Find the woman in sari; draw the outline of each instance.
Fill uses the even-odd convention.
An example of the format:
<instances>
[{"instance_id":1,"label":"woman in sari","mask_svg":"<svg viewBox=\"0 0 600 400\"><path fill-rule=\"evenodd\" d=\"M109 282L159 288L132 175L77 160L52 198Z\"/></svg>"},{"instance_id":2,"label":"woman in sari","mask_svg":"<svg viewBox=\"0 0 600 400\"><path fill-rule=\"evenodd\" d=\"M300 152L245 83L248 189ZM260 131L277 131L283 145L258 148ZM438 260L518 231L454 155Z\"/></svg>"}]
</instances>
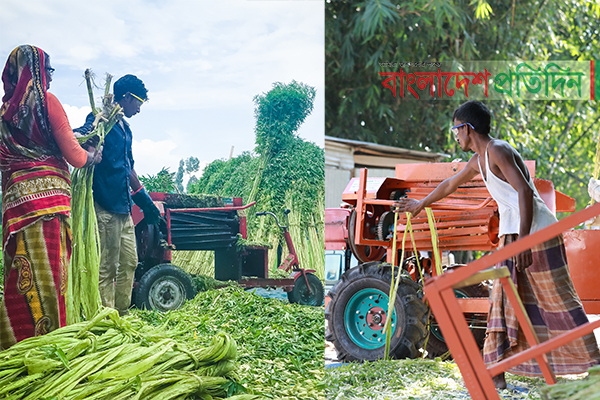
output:
<instances>
[{"instance_id":1,"label":"woman in sari","mask_svg":"<svg viewBox=\"0 0 600 400\"><path fill-rule=\"evenodd\" d=\"M100 162L101 152L87 151L80 146L75 138L63 108L57 98L48 91L54 70L51 66L49 56L39 48L24 44L11 52L2 75L5 92L0 110L0 169L2 173L2 250L4 266L4 297L0 305L0 351L25 338L44 334L66 324L65 298L67 285L67 274L71 251L71 234L68 219L70 211L70 175L67 163L79 168Z\"/></svg>"}]
</instances>

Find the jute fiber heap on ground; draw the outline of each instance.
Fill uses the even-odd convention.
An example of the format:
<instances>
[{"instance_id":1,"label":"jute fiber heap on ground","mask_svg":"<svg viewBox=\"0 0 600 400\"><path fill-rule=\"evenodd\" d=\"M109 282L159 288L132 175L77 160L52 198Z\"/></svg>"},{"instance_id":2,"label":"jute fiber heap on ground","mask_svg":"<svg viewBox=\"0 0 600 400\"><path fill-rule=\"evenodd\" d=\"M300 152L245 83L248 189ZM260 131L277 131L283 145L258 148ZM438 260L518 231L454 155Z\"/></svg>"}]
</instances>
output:
<instances>
[{"instance_id":1,"label":"jute fiber heap on ground","mask_svg":"<svg viewBox=\"0 0 600 400\"><path fill-rule=\"evenodd\" d=\"M238 382L244 385L250 393L262 395L268 399L305 400L326 400L321 382L324 372L323 356L325 343L323 336L324 317L322 308L285 303L276 299L264 298L237 286L231 286L221 289L202 292L179 309L164 313L146 310L137 310L132 314L155 326L163 326L169 329L173 338L179 341L195 340L196 336L202 338L210 338L222 330L232 336L237 343L238 355Z\"/></svg>"},{"instance_id":2,"label":"jute fiber heap on ground","mask_svg":"<svg viewBox=\"0 0 600 400\"><path fill-rule=\"evenodd\" d=\"M71 198L73 239L72 244L72 253L68 276L67 309L67 323L71 324L93 317L101 306L99 290L99 264L100 254L98 229L92 190L94 166L76 169L72 175ZM80 143L84 143L94 137L98 136L97 152L106 135L119 120L123 116L120 105L113 103L113 96L109 91L112 76L107 73L105 91L101 108L96 108L94 102L91 79L91 71L87 69L85 75L92 112L96 117L94 130L88 135L78 138Z\"/></svg>"}]
</instances>

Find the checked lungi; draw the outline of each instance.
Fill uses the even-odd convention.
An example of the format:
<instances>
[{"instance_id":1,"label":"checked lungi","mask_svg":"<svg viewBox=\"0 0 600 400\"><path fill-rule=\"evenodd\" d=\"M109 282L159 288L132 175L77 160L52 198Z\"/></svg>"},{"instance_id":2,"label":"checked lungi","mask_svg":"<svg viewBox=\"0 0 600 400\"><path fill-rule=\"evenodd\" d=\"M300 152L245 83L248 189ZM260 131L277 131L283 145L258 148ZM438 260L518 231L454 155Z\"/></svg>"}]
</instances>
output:
<instances>
[{"instance_id":1,"label":"checked lungi","mask_svg":"<svg viewBox=\"0 0 600 400\"><path fill-rule=\"evenodd\" d=\"M544 342L589 321L571 280L568 268L563 236L560 236L532 248L533 264L521 272L516 271L514 258L505 261L497 266L507 266L539 341ZM523 332L517 320L513 307L508 300L500 282L495 280L490 299L491 304L483 352L485 364L492 364L529 348ZM594 334L588 334L552 351L546 355L555 375L585 373L591 366L600 363L600 355ZM507 370L513 373L526 376L541 376L541 371L536 361L533 359ZM519 235L505 235L501 239L499 249L516 240Z\"/></svg>"}]
</instances>

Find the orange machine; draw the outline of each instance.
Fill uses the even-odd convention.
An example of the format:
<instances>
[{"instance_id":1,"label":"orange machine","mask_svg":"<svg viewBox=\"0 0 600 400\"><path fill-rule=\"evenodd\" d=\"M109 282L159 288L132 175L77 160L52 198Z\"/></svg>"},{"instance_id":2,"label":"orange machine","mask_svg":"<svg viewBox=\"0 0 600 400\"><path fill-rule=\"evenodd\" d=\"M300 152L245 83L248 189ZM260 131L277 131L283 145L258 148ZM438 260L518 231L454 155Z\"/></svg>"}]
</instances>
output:
<instances>
[{"instance_id":1,"label":"orange machine","mask_svg":"<svg viewBox=\"0 0 600 400\"><path fill-rule=\"evenodd\" d=\"M342 196L342 200L355 208L349 225L349 238L359 255L367 253L368 256L359 258L364 262L373 261L387 249L391 248L389 238L393 216L390 212L395 199L405 196L416 199L421 199L428 195L440 182L462 170L467 163L433 163L431 164L399 164L396 168L396 178L366 178L366 169L361 170L361 177L352 179ZM431 206L435 211L440 248L444 250L480 250L489 251L495 249L498 241L498 221L497 206L490 196L480 176L462 187L442 201ZM554 190L552 182L540 179L533 179L536 187L551 210L555 212L573 212L575 205L574 199ZM417 250L432 250L429 229L426 216L421 215L411 221L414 229ZM536 175L534 162L529 160L526 164L532 176ZM406 217L400 216L399 233L404 231Z\"/></svg>"},{"instance_id":2,"label":"orange machine","mask_svg":"<svg viewBox=\"0 0 600 400\"><path fill-rule=\"evenodd\" d=\"M387 251L387 262L391 261L391 229L393 221L391 210L393 199L405 195L410 198L421 199L431 192L440 182L462 170L467 163L434 163L430 164L397 164L395 178L367 178L367 171L363 168L360 178L352 178L342 196L343 201L353 206L348 225L348 239L350 247L361 262L380 260ZM480 175L442 201L433 205L440 251L468 250L494 251L498 242L498 229L499 223L496 203L491 198ZM594 269L596 255L588 250L600 247L600 230L568 230L564 235L570 270L574 284L587 313L600 314L600 280L594 279L596 275L588 273ZM535 178L534 183L539 193L552 212L575 212L575 200L554 189L551 181ZM417 251L432 251L431 236L425 213L411 219ZM406 216L400 215L397 239L399 249L406 224ZM532 176L535 176L535 162L527 160L526 164ZM405 246L407 250L412 250L412 243L407 239ZM365 182L361 190L361 179ZM477 310L481 310L481 306L475 306ZM463 300L463 304L470 301Z\"/></svg>"},{"instance_id":3,"label":"orange machine","mask_svg":"<svg viewBox=\"0 0 600 400\"><path fill-rule=\"evenodd\" d=\"M343 236L353 254L362 264L346 271L338 283L330 291L326 314L328 322L327 339L334 343L340 360L373 360L383 357L382 328L388 318L392 319L392 333L391 354L397 357L417 356L427 337L427 325L431 333L427 345L428 353L436 355L447 349L441 320L433 321L427 308L423 309L423 284L412 270L412 279L402 278L394 315L387 315L391 268L381 263L382 259L392 260L393 202L403 196L418 199L423 198L445 179L461 171L467 163L398 164L394 178L368 178L366 169L361 170L360 177L352 179L341 197L351 210L326 209L326 248L329 240L341 241ZM439 251L473 250L492 251L496 249L499 223L497 207L479 176L442 201L432 205L439 239ZM600 246L600 230L577 230L564 232L569 265L575 287L587 313L600 313L600 283L593 272L595 252L588 250ZM483 342L486 317L489 307L486 288L475 282L472 286L452 288L456 302L468 320L468 327L480 346ZM575 200L555 190L551 181L533 178L536 188L552 212L575 212ZM433 251L427 216L423 213L411 220L417 251ZM400 215L397 228L397 249L401 248L402 237L406 226L406 217ZM435 277L435 270L427 260L422 260L427 274ZM527 160L526 165L532 177L535 177L535 163ZM402 267L410 272L415 263L409 259ZM467 267L457 265L449 267L456 272ZM407 240L404 247L408 250L413 250L411 241ZM327 214L332 214L331 222L327 218ZM341 222L346 215L346 223Z\"/></svg>"}]
</instances>

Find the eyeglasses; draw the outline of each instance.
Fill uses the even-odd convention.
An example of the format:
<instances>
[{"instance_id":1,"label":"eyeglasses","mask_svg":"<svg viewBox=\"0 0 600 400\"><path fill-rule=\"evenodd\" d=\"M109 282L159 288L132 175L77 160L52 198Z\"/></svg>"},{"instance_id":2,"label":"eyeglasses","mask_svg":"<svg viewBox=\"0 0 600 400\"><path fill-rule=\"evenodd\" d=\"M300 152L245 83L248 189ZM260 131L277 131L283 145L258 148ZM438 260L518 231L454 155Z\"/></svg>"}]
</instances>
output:
<instances>
[{"instance_id":1,"label":"eyeglasses","mask_svg":"<svg viewBox=\"0 0 600 400\"><path fill-rule=\"evenodd\" d=\"M451 130L454 134L457 141L458 140L458 136L459 128L466 125L470 126L474 131L476 129L469 123L464 123L452 127Z\"/></svg>"},{"instance_id":2,"label":"eyeglasses","mask_svg":"<svg viewBox=\"0 0 600 400\"><path fill-rule=\"evenodd\" d=\"M55 69L51 67L46 67L45 69L48 73L51 77L55 71Z\"/></svg>"},{"instance_id":3,"label":"eyeglasses","mask_svg":"<svg viewBox=\"0 0 600 400\"><path fill-rule=\"evenodd\" d=\"M141 104L144 104L145 102L146 101L142 99L134 94L130 92L129 93L130 95L141 102Z\"/></svg>"}]
</instances>

